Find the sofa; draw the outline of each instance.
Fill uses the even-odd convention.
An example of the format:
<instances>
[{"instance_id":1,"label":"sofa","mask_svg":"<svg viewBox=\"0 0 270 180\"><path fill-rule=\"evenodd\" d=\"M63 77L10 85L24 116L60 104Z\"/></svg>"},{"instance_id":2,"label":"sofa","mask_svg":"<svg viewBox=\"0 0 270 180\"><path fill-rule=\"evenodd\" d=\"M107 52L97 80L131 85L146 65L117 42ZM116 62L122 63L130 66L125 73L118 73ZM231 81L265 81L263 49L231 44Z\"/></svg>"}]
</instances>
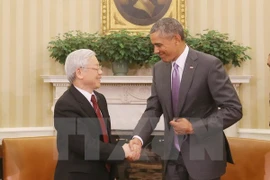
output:
<instances>
[{"instance_id":1,"label":"sofa","mask_svg":"<svg viewBox=\"0 0 270 180\"><path fill-rule=\"evenodd\" d=\"M7 138L3 139L2 144L3 152L3 180L53 180L55 168L58 156L56 148L56 138L52 136L45 137L43 136L41 137L34 137L12 138Z\"/></svg>"},{"instance_id":2,"label":"sofa","mask_svg":"<svg viewBox=\"0 0 270 180\"><path fill-rule=\"evenodd\" d=\"M226 174L220 180L270 180L270 141L240 138L228 138L229 143L231 148L232 155L234 160L234 164L229 164L228 162Z\"/></svg>"},{"instance_id":3,"label":"sofa","mask_svg":"<svg viewBox=\"0 0 270 180\"><path fill-rule=\"evenodd\" d=\"M30 137L26 138L11 138L3 139L2 146L3 144L3 180L53 180L54 172L57 160L56 139L55 137ZM226 174L220 180L270 180L270 141L239 138L228 138L235 164L228 164ZM146 163L142 167L150 170L153 169L153 163ZM130 168L124 168L131 170L136 173L136 162L135 164L128 167ZM155 164L154 170L160 172L162 171L156 168L160 168L162 167ZM121 172L124 173L131 173L129 172ZM146 177L145 173L144 177ZM161 173L160 175L161 180Z\"/></svg>"}]
</instances>

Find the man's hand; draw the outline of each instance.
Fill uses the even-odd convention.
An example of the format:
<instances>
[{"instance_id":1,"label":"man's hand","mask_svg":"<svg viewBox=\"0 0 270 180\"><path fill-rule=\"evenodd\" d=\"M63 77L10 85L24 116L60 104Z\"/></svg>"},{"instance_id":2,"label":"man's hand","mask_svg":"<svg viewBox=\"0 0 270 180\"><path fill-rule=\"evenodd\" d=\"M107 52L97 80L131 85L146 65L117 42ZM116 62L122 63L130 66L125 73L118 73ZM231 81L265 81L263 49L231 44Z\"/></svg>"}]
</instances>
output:
<instances>
[{"instance_id":1,"label":"man's hand","mask_svg":"<svg viewBox=\"0 0 270 180\"><path fill-rule=\"evenodd\" d=\"M181 118L174 120L170 121L170 125L174 128L174 132L179 135L192 134L194 133L192 126L192 124L185 118Z\"/></svg>"},{"instance_id":2,"label":"man's hand","mask_svg":"<svg viewBox=\"0 0 270 180\"><path fill-rule=\"evenodd\" d=\"M133 152L132 152L128 143L125 143L122 147L124 151L125 155L125 158L129 159L129 158L133 156Z\"/></svg>"},{"instance_id":3,"label":"man's hand","mask_svg":"<svg viewBox=\"0 0 270 180\"><path fill-rule=\"evenodd\" d=\"M127 160L130 160L134 161L139 159L141 154L142 145L141 141L137 138L133 138L133 139L129 141L129 147L132 152L132 156L127 158L129 159Z\"/></svg>"}]
</instances>

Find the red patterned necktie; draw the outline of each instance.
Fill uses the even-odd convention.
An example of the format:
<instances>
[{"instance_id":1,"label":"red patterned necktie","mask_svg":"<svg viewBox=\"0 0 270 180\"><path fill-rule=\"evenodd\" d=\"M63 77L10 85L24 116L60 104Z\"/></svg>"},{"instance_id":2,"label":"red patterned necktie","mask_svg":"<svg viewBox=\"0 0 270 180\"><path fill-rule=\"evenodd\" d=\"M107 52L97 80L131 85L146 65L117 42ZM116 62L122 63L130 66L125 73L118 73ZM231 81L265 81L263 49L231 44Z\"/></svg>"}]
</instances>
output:
<instances>
[{"instance_id":1,"label":"red patterned necktie","mask_svg":"<svg viewBox=\"0 0 270 180\"><path fill-rule=\"evenodd\" d=\"M93 96L92 94L91 99L92 104L93 102L93 107L97 116L99 120L100 125L103 137L103 139L105 143L109 143L109 141L106 125L104 119L102 115L99 107L97 103L97 101L94 94ZM107 162L106 164L106 167L109 172L110 170L110 166Z\"/></svg>"},{"instance_id":2,"label":"red patterned necktie","mask_svg":"<svg viewBox=\"0 0 270 180\"><path fill-rule=\"evenodd\" d=\"M107 130L105 123L105 122L102 115L99 107L97 103L96 99L94 95L92 95L91 100L92 104L93 102L93 107L97 116L99 120L100 125L103 137L104 142L107 143L109 142Z\"/></svg>"}]
</instances>

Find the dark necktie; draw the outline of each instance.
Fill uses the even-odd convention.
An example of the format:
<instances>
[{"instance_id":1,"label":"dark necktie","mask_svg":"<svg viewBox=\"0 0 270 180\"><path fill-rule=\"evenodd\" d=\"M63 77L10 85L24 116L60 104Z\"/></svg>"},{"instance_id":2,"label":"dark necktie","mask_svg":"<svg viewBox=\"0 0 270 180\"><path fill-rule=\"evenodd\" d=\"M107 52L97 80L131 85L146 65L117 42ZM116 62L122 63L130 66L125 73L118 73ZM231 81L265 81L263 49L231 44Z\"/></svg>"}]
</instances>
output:
<instances>
[{"instance_id":1,"label":"dark necktie","mask_svg":"<svg viewBox=\"0 0 270 180\"><path fill-rule=\"evenodd\" d=\"M103 137L103 141L106 143L109 143L109 141L106 125L104 119L102 115L99 107L97 103L97 101L94 94L93 96L92 94L91 99L92 104L93 102L93 107L97 116L99 120L100 125ZM110 170L110 164L106 163L106 167L109 172Z\"/></svg>"},{"instance_id":2,"label":"dark necktie","mask_svg":"<svg viewBox=\"0 0 270 180\"><path fill-rule=\"evenodd\" d=\"M106 143L108 143L109 142L107 130L105 123L105 122L102 115L99 107L97 103L96 99L94 95L92 95L91 100L92 104L93 102L93 107L97 116L99 120L100 125L103 137L103 141Z\"/></svg>"},{"instance_id":3,"label":"dark necktie","mask_svg":"<svg viewBox=\"0 0 270 180\"><path fill-rule=\"evenodd\" d=\"M174 117L177 117L177 109L179 108L178 105L179 92L180 84L180 78L179 71L178 67L180 67L175 63L173 63L172 81L172 101L173 111ZM175 133L174 140L174 144L177 150L180 151L179 140L178 141L178 137Z\"/></svg>"}]
</instances>

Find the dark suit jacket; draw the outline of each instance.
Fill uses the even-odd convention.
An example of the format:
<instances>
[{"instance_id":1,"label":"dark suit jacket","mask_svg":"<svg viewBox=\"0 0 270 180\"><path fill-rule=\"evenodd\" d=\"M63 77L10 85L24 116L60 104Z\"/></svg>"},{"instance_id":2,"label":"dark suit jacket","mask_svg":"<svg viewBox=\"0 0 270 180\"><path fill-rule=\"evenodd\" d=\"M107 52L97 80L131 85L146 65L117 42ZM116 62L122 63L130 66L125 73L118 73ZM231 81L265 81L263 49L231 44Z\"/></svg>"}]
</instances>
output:
<instances>
[{"instance_id":1,"label":"dark suit jacket","mask_svg":"<svg viewBox=\"0 0 270 180\"><path fill-rule=\"evenodd\" d=\"M165 171L167 160L175 158L175 149L173 145L174 133L173 129L169 123L174 117L185 117L191 122L194 130L194 134L182 136L178 135L181 146L181 151L185 165L191 177L195 179L212 179L220 176L225 173L227 161L233 163L228 143L222 130L235 123L242 118L242 107L236 92L226 73L220 60L213 56L200 52L194 50L190 48L186 61L180 85L179 96L179 107L177 115L173 115L171 96L171 63L160 62L156 63L153 69L153 80L151 94L147 101L147 107L134 131L134 135L139 135L145 142L157 124L161 115L164 114L165 134L164 141L165 147L164 151Z\"/></svg>"},{"instance_id":2,"label":"dark suit jacket","mask_svg":"<svg viewBox=\"0 0 270 180\"><path fill-rule=\"evenodd\" d=\"M61 97L60 97L55 106L54 115L54 124L57 131L57 145L59 156L55 174L55 180L67 180L76 173L83 173L89 177L101 180L106 180L113 179L116 175L117 170L115 164L118 161L124 159L124 152L121 146L103 142L99 121L95 113L93 108L87 99L72 85ZM104 118L109 136L111 135L111 130L110 117L108 112L106 99L103 95L95 91L98 103ZM105 163L111 163L111 171L110 173L106 170Z\"/></svg>"}]
</instances>

